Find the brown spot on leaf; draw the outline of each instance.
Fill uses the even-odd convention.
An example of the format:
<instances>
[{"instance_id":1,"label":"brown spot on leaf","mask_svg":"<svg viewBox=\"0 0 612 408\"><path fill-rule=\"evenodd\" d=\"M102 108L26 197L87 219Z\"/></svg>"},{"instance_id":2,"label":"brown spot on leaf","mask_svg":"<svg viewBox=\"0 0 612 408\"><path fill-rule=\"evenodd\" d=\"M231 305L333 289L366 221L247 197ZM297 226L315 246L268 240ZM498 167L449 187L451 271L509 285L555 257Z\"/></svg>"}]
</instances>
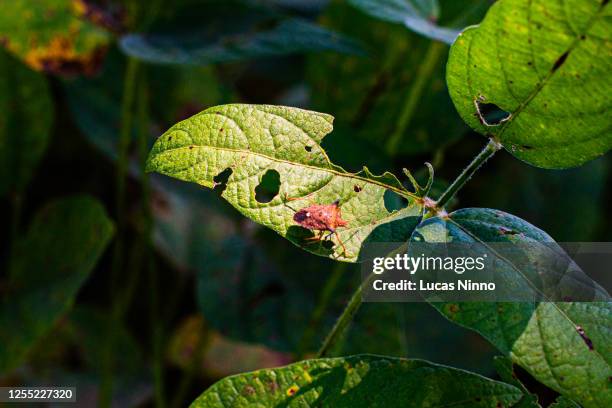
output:
<instances>
[{"instance_id":1,"label":"brown spot on leaf","mask_svg":"<svg viewBox=\"0 0 612 408\"><path fill-rule=\"evenodd\" d=\"M274 393L278 390L279 386L277 382L273 380L270 381L266 383L266 388L269 392Z\"/></svg>"},{"instance_id":2,"label":"brown spot on leaf","mask_svg":"<svg viewBox=\"0 0 612 408\"><path fill-rule=\"evenodd\" d=\"M252 386L248 385L247 385L243 388L242 393L242 394L247 396L251 396L255 394L255 390Z\"/></svg>"},{"instance_id":3,"label":"brown spot on leaf","mask_svg":"<svg viewBox=\"0 0 612 408\"><path fill-rule=\"evenodd\" d=\"M355 184L353 188L354 192L358 193L362 191L362 188L360 186L356 185Z\"/></svg>"},{"instance_id":4,"label":"brown spot on leaf","mask_svg":"<svg viewBox=\"0 0 612 408\"><path fill-rule=\"evenodd\" d=\"M35 45L27 52L24 58L28 65L37 70L65 76L71 76L79 74L84 74L90 76L97 73L106 54L107 50L107 46L99 46L89 53L85 54L79 53L75 50L74 38L66 36L54 36L47 44Z\"/></svg>"},{"instance_id":5,"label":"brown spot on leaf","mask_svg":"<svg viewBox=\"0 0 612 408\"><path fill-rule=\"evenodd\" d=\"M586 334L582 326L578 325L577 327L576 325L576 330L583 340L589 349L590 350L594 350L594 346L592 341Z\"/></svg>"},{"instance_id":6,"label":"brown spot on leaf","mask_svg":"<svg viewBox=\"0 0 612 408\"><path fill-rule=\"evenodd\" d=\"M286 395L288 396L292 396L296 394L298 392L299 388L296 384L293 384L292 386L287 389Z\"/></svg>"},{"instance_id":7,"label":"brown spot on leaf","mask_svg":"<svg viewBox=\"0 0 612 408\"><path fill-rule=\"evenodd\" d=\"M554 72L560 68L565 62L567 58L569 55L569 51L567 51L559 57L555 62L551 70L553 72Z\"/></svg>"}]
</instances>

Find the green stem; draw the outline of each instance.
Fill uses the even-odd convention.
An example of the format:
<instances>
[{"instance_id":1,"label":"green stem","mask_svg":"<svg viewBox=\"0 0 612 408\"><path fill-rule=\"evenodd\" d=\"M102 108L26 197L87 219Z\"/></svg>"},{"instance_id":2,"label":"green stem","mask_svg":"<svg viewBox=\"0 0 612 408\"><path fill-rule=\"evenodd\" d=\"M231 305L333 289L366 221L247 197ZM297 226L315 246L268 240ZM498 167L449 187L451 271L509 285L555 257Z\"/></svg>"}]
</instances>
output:
<instances>
[{"instance_id":1,"label":"green stem","mask_svg":"<svg viewBox=\"0 0 612 408\"><path fill-rule=\"evenodd\" d=\"M436 209L442 209L465 184L480 167L502 147L500 143L491 138L486 146L460 174L452 183L436 202Z\"/></svg>"},{"instance_id":2,"label":"green stem","mask_svg":"<svg viewBox=\"0 0 612 408\"><path fill-rule=\"evenodd\" d=\"M347 263L341 262L335 263L335 265L331 274L325 283L318 302L310 320L309 324L300 342L296 356L296 360L301 360L305 352L311 343L322 320L324 312L326 311L333 294L341 278L347 267Z\"/></svg>"},{"instance_id":3,"label":"green stem","mask_svg":"<svg viewBox=\"0 0 612 408\"><path fill-rule=\"evenodd\" d=\"M317 354L317 358L327 357L334 347L339 341L352 321L362 302L362 293L364 288L371 283L372 280L376 275L372 273L365 281L363 281L351 297L347 305L330 332L324 341L324 342Z\"/></svg>"},{"instance_id":4,"label":"green stem","mask_svg":"<svg viewBox=\"0 0 612 408\"><path fill-rule=\"evenodd\" d=\"M394 132L387 141L386 147L387 153L392 154L395 152L401 141L409 124L413 117L424 90L447 46L439 41L432 41L415 76L414 81L406 98Z\"/></svg>"},{"instance_id":5,"label":"green stem","mask_svg":"<svg viewBox=\"0 0 612 408\"><path fill-rule=\"evenodd\" d=\"M12 211L11 218L10 241L10 246L8 254L10 255L18 237L19 233L19 229L21 221L21 217L23 206L23 198L21 194L17 192L11 197Z\"/></svg>"},{"instance_id":6,"label":"green stem","mask_svg":"<svg viewBox=\"0 0 612 408\"><path fill-rule=\"evenodd\" d=\"M121 297L116 297L119 278L123 269L125 218L125 199L126 183L129 155L129 148L133 118L132 111L135 96L136 80L139 64L135 59L128 59L123 86L121 126L119 138L116 189L116 212L117 224L116 241L114 247L110 280L110 293L111 299L116 299L111 305L111 316L103 366L102 378L100 390L99 405L103 407L109 407L112 399L113 375L112 371L113 351L116 331L119 321L123 302Z\"/></svg>"}]
</instances>

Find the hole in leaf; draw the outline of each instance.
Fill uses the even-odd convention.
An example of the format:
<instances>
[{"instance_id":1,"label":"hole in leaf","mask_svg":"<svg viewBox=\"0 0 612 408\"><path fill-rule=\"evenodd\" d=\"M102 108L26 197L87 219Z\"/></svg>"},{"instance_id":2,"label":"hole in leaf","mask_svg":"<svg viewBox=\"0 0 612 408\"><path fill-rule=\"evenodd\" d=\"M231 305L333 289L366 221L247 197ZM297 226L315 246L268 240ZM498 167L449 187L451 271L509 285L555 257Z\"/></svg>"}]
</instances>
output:
<instances>
[{"instance_id":1,"label":"hole in leaf","mask_svg":"<svg viewBox=\"0 0 612 408\"><path fill-rule=\"evenodd\" d=\"M354 192L358 193L362 191L362 188L360 186L356 185L355 184L353 188Z\"/></svg>"},{"instance_id":2,"label":"hole in leaf","mask_svg":"<svg viewBox=\"0 0 612 408\"><path fill-rule=\"evenodd\" d=\"M232 175L233 171L231 168L227 168L213 178L213 181L214 185L213 190L217 192L221 195L224 191L226 189L228 180L231 175Z\"/></svg>"},{"instance_id":3,"label":"hole in leaf","mask_svg":"<svg viewBox=\"0 0 612 408\"><path fill-rule=\"evenodd\" d=\"M386 190L384 194L384 204L387 211L391 213L391 212L403 209L408 205L408 201L403 197L396 193L390 190Z\"/></svg>"},{"instance_id":4,"label":"hole in leaf","mask_svg":"<svg viewBox=\"0 0 612 408\"><path fill-rule=\"evenodd\" d=\"M474 102L476 107L478 116L481 123L487 126L496 126L508 120L511 116L510 112L505 111L498 106L492 103L484 103L482 100L478 99Z\"/></svg>"},{"instance_id":5,"label":"hole in leaf","mask_svg":"<svg viewBox=\"0 0 612 408\"><path fill-rule=\"evenodd\" d=\"M311 152L312 151L312 147L310 146L306 146L304 147L307 152Z\"/></svg>"},{"instance_id":6,"label":"hole in leaf","mask_svg":"<svg viewBox=\"0 0 612 408\"><path fill-rule=\"evenodd\" d=\"M279 192L280 188L280 174L275 170L268 170L262 177L259 185L255 189L256 196L256 200L260 203L267 203L271 201Z\"/></svg>"}]
</instances>

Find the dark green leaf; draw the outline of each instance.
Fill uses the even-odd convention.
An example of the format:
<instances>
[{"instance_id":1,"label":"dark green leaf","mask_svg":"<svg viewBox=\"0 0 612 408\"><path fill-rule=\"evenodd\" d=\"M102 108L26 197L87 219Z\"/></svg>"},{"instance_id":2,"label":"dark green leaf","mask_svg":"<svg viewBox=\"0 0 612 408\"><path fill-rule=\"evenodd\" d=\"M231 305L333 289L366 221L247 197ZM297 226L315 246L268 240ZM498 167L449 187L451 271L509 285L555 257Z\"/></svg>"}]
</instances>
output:
<instances>
[{"instance_id":1,"label":"dark green leaf","mask_svg":"<svg viewBox=\"0 0 612 408\"><path fill-rule=\"evenodd\" d=\"M345 37L308 22L296 19L291 19L280 22L272 28L263 31L234 33L230 35L210 38L203 38L202 34L133 34L125 36L120 40L121 49L128 55L148 62L165 64L202 65L236 61L254 58L277 56L316 51L334 51L353 54L363 54L361 48L353 41Z\"/></svg>"},{"instance_id":2,"label":"dark green leaf","mask_svg":"<svg viewBox=\"0 0 612 408\"><path fill-rule=\"evenodd\" d=\"M531 394L530 392L517 377L514 371L512 360L510 358L502 356L496 356L494 359L495 368L502 380L519 388L523 393L523 398L512 408L541 408L540 403L539 405L537 395Z\"/></svg>"},{"instance_id":3,"label":"dark green leaf","mask_svg":"<svg viewBox=\"0 0 612 408\"><path fill-rule=\"evenodd\" d=\"M388 406L417 407L433 406L438 407L509 407L521 398L521 392L513 386L495 381L464 371L434 364L421 360L409 360L388 358L369 355L360 355L342 358L334 358L302 361L285 367L257 371L225 378L208 389L192 404L193 408L245 407L249 406L268 407L286 406L291 407L384 407Z\"/></svg>"},{"instance_id":4,"label":"dark green leaf","mask_svg":"<svg viewBox=\"0 0 612 408\"><path fill-rule=\"evenodd\" d=\"M612 78L609 74L612 65L609 49L612 32L611 8L607 1L593 0L571 0L564 2L534 2L526 0L500 0L493 5L480 26L467 28L452 46L447 69L447 80L452 100L463 119L478 132L498 139L511 154L535 166L547 168L565 168L580 165L608 151L612 145L610 113Z\"/></svg>"},{"instance_id":5,"label":"dark green leaf","mask_svg":"<svg viewBox=\"0 0 612 408\"><path fill-rule=\"evenodd\" d=\"M44 76L30 70L8 55L0 49L0 110L1 114L0 119L0 196L13 192L21 192L26 186L47 146L53 117L53 106L47 82Z\"/></svg>"},{"instance_id":6,"label":"dark green leaf","mask_svg":"<svg viewBox=\"0 0 612 408\"><path fill-rule=\"evenodd\" d=\"M72 304L77 293L89 275L108 243L113 233L113 225L99 202L89 196L77 196L56 201L43 208L35 217L27 233L16 245L9 272L8 293L3 299L0 315L0 372L5 372L14 368L25 358L28 351L40 337L47 333Z\"/></svg>"},{"instance_id":7,"label":"dark green leaf","mask_svg":"<svg viewBox=\"0 0 612 408\"><path fill-rule=\"evenodd\" d=\"M600 407L612 404L612 389L608 386L611 373L612 349L608 334L612 329L612 302L599 302L529 303L438 303L434 304L448 319L460 325L476 330L542 383L587 407ZM446 218L434 217L423 222L415 231L413 239L417 237L428 242L466 242L522 244L542 242L555 243L546 233L521 219L497 210L472 208L455 211ZM500 257L497 265L501 267L508 266L516 271L516 280L523 279L520 266ZM540 259L545 263L554 259ZM601 298L608 297L603 291Z\"/></svg>"}]
</instances>

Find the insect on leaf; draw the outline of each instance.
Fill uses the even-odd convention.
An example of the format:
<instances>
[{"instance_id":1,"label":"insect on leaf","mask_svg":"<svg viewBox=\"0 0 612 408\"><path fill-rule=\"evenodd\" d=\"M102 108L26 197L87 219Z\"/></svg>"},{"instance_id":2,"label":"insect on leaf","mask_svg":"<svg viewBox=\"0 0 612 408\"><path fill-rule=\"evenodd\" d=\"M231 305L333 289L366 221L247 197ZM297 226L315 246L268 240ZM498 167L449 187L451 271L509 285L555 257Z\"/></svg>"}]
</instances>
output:
<instances>
[{"instance_id":1,"label":"insect on leaf","mask_svg":"<svg viewBox=\"0 0 612 408\"><path fill-rule=\"evenodd\" d=\"M608 75L612 67L612 52L610 46L612 38L612 6L605 0L532 1L524 0L500 0L493 5L481 24L467 29L458 38L451 48L447 69L447 81L451 97L461 116L472 128L485 135L496 137L510 153L532 165L547 168L566 168L580 165L608 151L612 145L612 126L610 110L612 94L612 76Z\"/></svg>"},{"instance_id":2,"label":"insect on leaf","mask_svg":"<svg viewBox=\"0 0 612 408\"><path fill-rule=\"evenodd\" d=\"M521 391L511 385L491 380L473 373L427 362L423 360L412 360L382 357L371 355L357 355L348 357L307 360L283 367L262 370L228 377L214 384L192 403L191 408L212 408L256 406L267 407L285 406L292 407L329 407L346 408L400 406L408 408L427 407L510 407L522 397Z\"/></svg>"},{"instance_id":3,"label":"insect on leaf","mask_svg":"<svg viewBox=\"0 0 612 408\"><path fill-rule=\"evenodd\" d=\"M406 189L391 172L376 177L366 169L356 174L347 172L331 162L319 143L332 129L332 115L281 106L232 104L210 108L173 126L157 140L148 158L147 169L222 191L221 195L244 215L274 230L297 245L315 254L332 257L345 261L357 261L363 241L405 242L421 217L422 199ZM297 225L293 218L296 212L313 204L328 205L338 200L346 226L338 229L327 241L309 241L314 232ZM279 182L274 197L258 198L257 189L265 175L277 173ZM407 205L398 211L387 211L384 197L386 192L400 196Z\"/></svg>"}]
</instances>

